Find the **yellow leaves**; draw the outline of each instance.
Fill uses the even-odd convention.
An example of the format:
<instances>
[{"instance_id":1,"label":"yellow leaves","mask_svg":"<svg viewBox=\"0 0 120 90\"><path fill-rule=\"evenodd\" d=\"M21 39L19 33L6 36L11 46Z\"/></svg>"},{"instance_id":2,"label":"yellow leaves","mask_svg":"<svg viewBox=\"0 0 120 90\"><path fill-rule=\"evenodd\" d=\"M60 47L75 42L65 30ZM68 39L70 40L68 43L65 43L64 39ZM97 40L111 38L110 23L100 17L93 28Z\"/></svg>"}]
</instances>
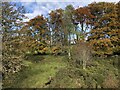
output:
<instances>
[{"instance_id":1,"label":"yellow leaves","mask_svg":"<svg viewBox=\"0 0 120 90\"><path fill-rule=\"evenodd\" d=\"M61 48L58 46L54 46L51 51L52 53L52 54L56 55L61 52Z\"/></svg>"},{"instance_id":2,"label":"yellow leaves","mask_svg":"<svg viewBox=\"0 0 120 90\"><path fill-rule=\"evenodd\" d=\"M93 48L96 53L96 54L101 55L108 54L112 54L112 52L113 44L112 44L110 39L108 38L104 38L106 39L93 40L92 39L91 43L93 46Z\"/></svg>"},{"instance_id":3,"label":"yellow leaves","mask_svg":"<svg viewBox=\"0 0 120 90\"><path fill-rule=\"evenodd\" d=\"M119 41L119 38L115 36L112 36L111 39L111 41L117 41L115 42Z\"/></svg>"},{"instance_id":4,"label":"yellow leaves","mask_svg":"<svg viewBox=\"0 0 120 90\"><path fill-rule=\"evenodd\" d=\"M43 16L36 16L36 17L32 19L28 22L28 25L32 26L30 25L35 26L37 26L35 27L40 26L48 22L46 20Z\"/></svg>"},{"instance_id":5,"label":"yellow leaves","mask_svg":"<svg viewBox=\"0 0 120 90\"><path fill-rule=\"evenodd\" d=\"M56 46L57 47L53 47L52 51L55 51L60 49L60 48Z\"/></svg>"},{"instance_id":6,"label":"yellow leaves","mask_svg":"<svg viewBox=\"0 0 120 90\"><path fill-rule=\"evenodd\" d=\"M106 35L102 34L101 33L100 37L104 37Z\"/></svg>"},{"instance_id":7,"label":"yellow leaves","mask_svg":"<svg viewBox=\"0 0 120 90\"><path fill-rule=\"evenodd\" d=\"M30 28L31 26L32 31L31 29L31 33L34 33L34 37L40 39L41 40L45 37L46 33L46 31L48 31L47 19L43 17L43 15L39 16L36 16L36 17L32 19L27 23ZM44 36L44 37L43 38L43 36Z\"/></svg>"},{"instance_id":8,"label":"yellow leaves","mask_svg":"<svg viewBox=\"0 0 120 90\"><path fill-rule=\"evenodd\" d=\"M48 51L48 48L46 47L44 48L43 49L44 52Z\"/></svg>"}]
</instances>

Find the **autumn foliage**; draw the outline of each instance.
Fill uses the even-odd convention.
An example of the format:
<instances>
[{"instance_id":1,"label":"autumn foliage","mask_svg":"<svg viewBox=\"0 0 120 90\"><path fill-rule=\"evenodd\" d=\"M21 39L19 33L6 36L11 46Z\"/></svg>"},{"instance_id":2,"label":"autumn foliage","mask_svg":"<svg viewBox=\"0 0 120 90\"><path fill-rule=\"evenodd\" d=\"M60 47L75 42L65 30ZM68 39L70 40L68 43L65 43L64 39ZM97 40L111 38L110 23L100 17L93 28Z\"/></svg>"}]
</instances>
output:
<instances>
[{"instance_id":1,"label":"autumn foliage","mask_svg":"<svg viewBox=\"0 0 120 90\"><path fill-rule=\"evenodd\" d=\"M39 15L29 21L28 23L27 21L27 25L31 31L33 36L35 36L33 37L37 39L36 40L40 41L44 41L48 39L48 32L49 34L47 23L47 19L42 16L43 15L39 16Z\"/></svg>"},{"instance_id":2,"label":"autumn foliage","mask_svg":"<svg viewBox=\"0 0 120 90\"><path fill-rule=\"evenodd\" d=\"M120 46L120 40L119 42L120 34L119 36L120 30L120 24L118 20L118 13L117 15L118 8L117 4L111 3L100 2L98 3L93 3L88 5L89 9L90 7L91 12L96 18L93 20L94 24L91 29L90 34L88 38L88 42L89 40L93 46L94 50L94 52L98 55L102 56L103 55L108 55L119 54Z\"/></svg>"}]
</instances>

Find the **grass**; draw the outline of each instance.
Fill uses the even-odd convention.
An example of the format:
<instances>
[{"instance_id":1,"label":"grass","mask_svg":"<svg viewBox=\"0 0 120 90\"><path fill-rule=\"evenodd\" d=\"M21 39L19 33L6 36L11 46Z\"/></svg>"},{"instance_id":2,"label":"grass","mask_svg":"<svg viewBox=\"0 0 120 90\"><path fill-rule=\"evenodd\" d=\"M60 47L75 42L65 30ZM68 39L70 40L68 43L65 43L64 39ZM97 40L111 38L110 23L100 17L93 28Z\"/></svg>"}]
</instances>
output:
<instances>
[{"instance_id":1,"label":"grass","mask_svg":"<svg viewBox=\"0 0 120 90\"><path fill-rule=\"evenodd\" d=\"M99 58L97 59L96 59L92 61L92 65L88 66L85 70L81 68L70 67L65 69L64 68L57 73L55 78L53 82L51 83L50 88L52 87L52 88L56 87L55 88L59 87L58 88L62 87L63 88L106 88L104 87L111 88L116 88L120 85L118 83L119 79L118 81L119 76L118 71L118 67L115 67L117 66L113 64L113 61L118 61L118 58L108 58L102 59L104 58Z\"/></svg>"},{"instance_id":2,"label":"grass","mask_svg":"<svg viewBox=\"0 0 120 90\"><path fill-rule=\"evenodd\" d=\"M49 81L49 77L54 77L55 75L59 70L59 69L64 68L67 66L65 62L63 60L64 57L62 56L50 56L47 55L43 57L45 58L45 59L39 62L35 63L31 62L31 60L26 60L22 63L26 66L27 66L27 68L16 74L14 78L15 78L15 79L11 85L8 87L26 88L42 88L45 84L45 83ZM9 86L5 86L7 87Z\"/></svg>"},{"instance_id":3,"label":"grass","mask_svg":"<svg viewBox=\"0 0 120 90\"><path fill-rule=\"evenodd\" d=\"M14 77L11 77L11 84L7 82L6 81L6 85L3 87L9 88L7 87L22 88L41 88L45 87L54 88L97 88L95 87L100 88L109 87L107 88L117 87L118 85L118 69L116 64L114 63L118 62L118 58L114 58L106 59L99 58L92 61L92 65L91 66L87 66L85 70L81 68L79 68L73 67L69 65L69 62L67 62L67 58L64 56L59 56L45 55L41 57L45 59L43 59L42 61L40 56L35 56L28 59L33 59L31 60L24 60L23 64L27 67L25 68L23 68L22 71L14 75ZM53 77L53 81L49 84L51 85L45 86L45 85L49 80L50 77ZM39 59L40 57L40 61L38 60L36 60L40 62L33 62L33 60Z\"/></svg>"}]
</instances>

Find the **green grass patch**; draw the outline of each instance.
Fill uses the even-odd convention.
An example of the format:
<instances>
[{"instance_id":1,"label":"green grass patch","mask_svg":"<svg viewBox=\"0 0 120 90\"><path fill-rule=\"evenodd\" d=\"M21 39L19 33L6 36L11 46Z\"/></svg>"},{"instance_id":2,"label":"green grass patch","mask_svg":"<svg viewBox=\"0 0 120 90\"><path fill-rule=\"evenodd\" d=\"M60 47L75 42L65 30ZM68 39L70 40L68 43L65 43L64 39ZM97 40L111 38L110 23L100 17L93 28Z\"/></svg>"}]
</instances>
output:
<instances>
[{"instance_id":1,"label":"green grass patch","mask_svg":"<svg viewBox=\"0 0 120 90\"><path fill-rule=\"evenodd\" d=\"M57 73L54 81L51 83L50 88L58 87L67 88L77 88L75 87L82 88L104 88L109 86L109 88L116 87L118 86L118 79L117 81L118 77L118 68L111 63L114 62L115 59L117 61L119 59L111 58L100 58L98 59L93 60L91 66L88 66L85 70L81 68L77 68L73 66L65 68L64 70L64 68ZM111 75L111 73L113 77L109 80L108 76ZM108 81L110 81L110 83L106 83L108 79Z\"/></svg>"},{"instance_id":2,"label":"green grass patch","mask_svg":"<svg viewBox=\"0 0 120 90\"><path fill-rule=\"evenodd\" d=\"M22 71L16 74L15 74L14 78L10 77L13 79L15 79L9 87L20 88L42 88L47 81L48 83L49 77L54 77L55 75L59 70L59 69L63 68L67 66L65 62L63 60L64 57L60 56L50 56L47 55L42 57L46 58L45 59L37 63L31 62L31 60L26 60L22 63L26 66L27 66L26 68L22 69ZM7 87L9 86L4 86Z\"/></svg>"},{"instance_id":3,"label":"green grass patch","mask_svg":"<svg viewBox=\"0 0 120 90\"><path fill-rule=\"evenodd\" d=\"M99 58L92 60L92 64L86 67L86 69L82 69L82 67L75 67L69 64L67 56L58 56L46 55L42 55L42 57L45 59L38 61L40 62L33 62L33 60L38 59L41 57L41 56L36 56L31 58L32 60L24 60L22 64L26 66L20 71L22 72L17 73L13 76L9 80L5 82L7 84L3 86L5 87L24 88L47 88L45 87L54 88L100 88L109 87L109 88L113 87L117 87L118 77L119 76L118 71L117 65L116 65L113 63L118 61L118 58ZM45 83L47 83L50 79L51 76L53 79L50 84L46 86ZM117 61L114 61L115 60Z\"/></svg>"}]
</instances>

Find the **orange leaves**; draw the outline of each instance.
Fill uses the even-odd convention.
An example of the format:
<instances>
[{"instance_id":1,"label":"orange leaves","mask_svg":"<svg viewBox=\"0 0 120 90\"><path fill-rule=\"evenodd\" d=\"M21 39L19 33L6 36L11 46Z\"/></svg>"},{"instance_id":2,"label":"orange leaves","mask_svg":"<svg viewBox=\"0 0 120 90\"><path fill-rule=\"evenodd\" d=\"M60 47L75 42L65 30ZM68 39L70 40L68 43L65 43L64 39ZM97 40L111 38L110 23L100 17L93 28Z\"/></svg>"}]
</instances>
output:
<instances>
[{"instance_id":1,"label":"orange leaves","mask_svg":"<svg viewBox=\"0 0 120 90\"><path fill-rule=\"evenodd\" d=\"M43 16L36 16L35 18L31 19L28 23L28 25L33 26L37 26L45 24L47 22L46 19L45 20Z\"/></svg>"},{"instance_id":2,"label":"orange leaves","mask_svg":"<svg viewBox=\"0 0 120 90\"><path fill-rule=\"evenodd\" d=\"M44 15L38 16L40 15L36 16L36 17L32 19L27 23L29 27L32 27L32 32L35 34L33 35L38 37L35 37L41 40L43 40L43 38L45 38L46 33L48 30L47 23L47 19L42 16Z\"/></svg>"},{"instance_id":3,"label":"orange leaves","mask_svg":"<svg viewBox=\"0 0 120 90\"><path fill-rule=\"evenodd\" d=\"M103 54L109 55L107 54L112 54L112 52L113 44L112 44L110 39L106 38L105 39L93 40L92 39L91 43L93 46L93 48L96 53L96 54L101 55L105 55Z\"/></svg>"},{"instance_id":4,"label":"orange leaves","mask_svg":"<svg viewBox=\"0 0 120 90\"><path fill-rule=\"evenodd\" d=\"M94 23L95 27L98 27L100 25L98 24L100 23L96 22Z\"/></svg>"},{"instance_id":5,"label":"orange leaves","mask_svg":"<svg viewBox=\"0 0 120 90\"><path fill-rule=\"evenodd\" d=\"M119 40L120 39L115 36L112 36L111 38L111 42L112 41L118 42Z\"/></svg>"},{"instance_id":6,"label":"orange leaves","mask_svg":"<svg viewBox=\"0 0 120 90\"><path fill-rule=\"evenodd\" d=\"M118 33L120 33L119 26L120 26L119 24L117 10L116 12L117 8L117 5L113 3L109 3L101 2L99 3L93 3L89 5L89 9L91 10L92 14L93 14L97 17L94 22L94 27L91 31L91 37L90 35L89 39L92 43L94 47L94 49L96 52L96 54L111 54L118 51L119 48L116 46L119 46L119 37L120 37ZM114 49L117 51L112 50ZM94 43L93 41L94 39Z\"/></svg>"},{"instance_id":7,"label":"orange leaves","mask_svg":"<svg viewBox=\"0 0 120 90\"><path fill-rule=\"evenodd\" d=\"M74 13L75 18L75 22L76 20L80 25L80 26L82 33L86 33L86 29L87 30L91 27L88 27L93 25L93 18L95 18L95 16L91 14L90 9L87 7L79 7L81 8L76 8L78 9L74 10L75 15Z\"/></svg>"},{"instance_id":8,"label":"orange leaves","mask_svg":"<svg viewBox=\"0 0 120 90\"><path fill-rule=\"evenodd\" d=\"M76 15L77 14L80 15L90 15L90 10L86 7L81 7L75 10Z\"/></svg>"},{"instance_id":9,"label":"orange leaves","mask_svg":"<svg viewBox=\"0 0 120 90\"><path fill-rule=\"evenodd\" d=\"M61 22L62 20L61 21L62 17L62 11L64 10L60 9L56 9L55 11L51 11L49 14L52 22L53 20L54 24L56 22Z\"/></svg>"}]
</instances>

